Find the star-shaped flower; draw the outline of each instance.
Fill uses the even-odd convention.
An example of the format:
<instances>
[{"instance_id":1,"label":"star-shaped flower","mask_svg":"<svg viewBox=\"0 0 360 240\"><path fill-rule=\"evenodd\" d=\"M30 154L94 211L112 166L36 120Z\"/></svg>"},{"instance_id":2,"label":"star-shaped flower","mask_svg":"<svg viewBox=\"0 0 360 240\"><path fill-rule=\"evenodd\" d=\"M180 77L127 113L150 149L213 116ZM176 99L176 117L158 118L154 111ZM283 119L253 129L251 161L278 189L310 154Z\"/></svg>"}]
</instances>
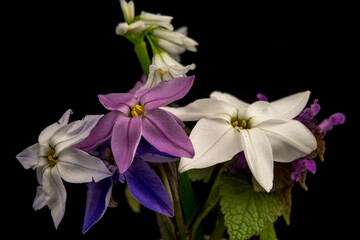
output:
<instances>
[{"instance_id":1,"label":"star-shaped flower","mask_svg":"<svg viewBox=\"0 0 360 240\"><path fill-rule=\"evenodd\" d=\"M295 94L278 100L273 102L259 101L250 104L246 103L227 93L213 92L209 99L201 99L189 104L185 107L175 108L164 107L163 109L171 112L184 121L194 121L199 120L193 129L190 135L195 151L195 155L193 159L183 157L180 161L179 171L182 172L195 168L204 168L230 160L236 154L243 151L249 167L255 178L266 191L270 191L273 184L273 162L290 162L301 157L305 156L316 149L317 143L315 138L308 128L298 121L293 119L302 111L308 100L310 92L306 91Z\"/></svg>"},{"instance_id":2,"label":"star-shaped flower","mask_svg":"<svg viewBox=\"0 0 360 240\"><path fill-rule=\"evenodd\" d=\"M91 130L103 115L88 115L82 120L72 122L68 124L71 110L67 110L63 115L59 121L49 126L42 131L39 137L39 142L27 148L16 156L19 161L26 169L31 168L37 170L37 177L40 185L37 189L37 193L33 205L34 210L38 210L46 205L50 208L52 216L56 229L65 214L66 192L62 179L68 182L75 183L85 183L94 181L97 182L111 175L104 163L98 158L92 156L83 151L72 147L72 146L81 141L88 136Z\"/></svg>"}]
</instances>

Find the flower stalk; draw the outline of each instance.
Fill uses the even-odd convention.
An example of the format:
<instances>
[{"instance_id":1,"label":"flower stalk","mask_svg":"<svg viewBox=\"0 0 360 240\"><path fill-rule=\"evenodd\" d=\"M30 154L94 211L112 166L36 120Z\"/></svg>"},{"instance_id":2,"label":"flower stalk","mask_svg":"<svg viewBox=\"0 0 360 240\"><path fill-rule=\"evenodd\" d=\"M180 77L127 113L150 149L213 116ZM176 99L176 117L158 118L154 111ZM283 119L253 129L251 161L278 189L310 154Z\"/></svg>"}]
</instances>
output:
<instances>
[{"instance_id":1,"label":"flower stalk","mask_svg":"<svg viewBox=\"0 0 360 240\"><path fill-rule=\"evenodd\" d=\"M134 49L137 57L140 63L143 73L147 76L149 73L149 67L151 63L148 53L146 42L142 40L134 45Z\"/></svg>"},{"instance_id":2,"label":"flower stalk","mask_svg":"<svg viewBox=\"0 0 360 240\"><path fill-rule=\"evenodd\" d=\"M177 229L181 240L186 240L186 230L181 203L180 197L178 191L178 187L177 179L178 178L172 177L168 177L168 175L163 165L164 164L159 164L158 167L161 176L164 184L168 191L170 197L173 204Z\"/></svg>"},{"instance_id":3,"label":"flower stalk","mask_svg":"<svg viewBox=\"0 0 360 240\"><path fill-rule=\"evenodd\" d=\"M174 199L174 206L175 218L176 222L180 237L181 240L186 240L186 230L185 226L184 221L181 204L180 199Z\"/></svg>"}]
</instances>

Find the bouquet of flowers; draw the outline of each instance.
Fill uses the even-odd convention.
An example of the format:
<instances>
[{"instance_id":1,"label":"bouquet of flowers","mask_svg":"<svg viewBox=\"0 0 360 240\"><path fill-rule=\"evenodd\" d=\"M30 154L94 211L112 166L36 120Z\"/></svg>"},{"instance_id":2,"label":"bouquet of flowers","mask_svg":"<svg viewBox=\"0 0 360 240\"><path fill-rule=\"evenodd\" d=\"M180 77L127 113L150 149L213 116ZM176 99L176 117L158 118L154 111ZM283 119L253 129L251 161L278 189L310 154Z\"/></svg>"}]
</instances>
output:
<instances>
[{"instance_id":1,"label":"bouquet of flowers","mask_svg":"<svg viewBox=\"0 0 360 240\"><path fill-rule=\"evenodd\" d=\"M82 231L83 235L103 217L108 207L116 207L117 203L112 194L114 184L126 184L125 195L132 210L138 212L141 205L155 212L162 239L240 239L248 239L255 235L262 239L277 239L273 223L281 216L290 225L291 201L291 192L296 183L306 190L306 176L308 171L314 175L317 162L324 160L325 144L324 138L329 130L345 121L344 113L336 113L321 122L315 118L321 107L316 99L307 107L310 91L299 92L270 102L264 94L256 94L258 101L249 104L228 93L214 91L206 98L200 99L181 107L175 101L182 99L190 90L196 78L188 73L196 68L195 64L181 65L180 55L187 50L196 53L198 43L187 35L186 26L175 30L171 23L173 17L145 12L135 16L134 1L119 0L125 21L116 26L116 34L124 37L132 43L143 72L141 79L127 93L111 93L98 96L99 102L109 111L104 115L87 115L81 120L70 121L72 110L67 110L58 121L45 128L39 135L38 141L15 156L25 169L35 169L39 184L33 204L35 211L48 205L56 229L64 217L67 195L63 181L70 183L87 183L86 207ZM195 181L202 182L210 189L200 202L196 201L192 185ZM209 212L216 213L212 232L204 232L201 226L202 221L209 216Z\"/></svg>"}]
</instances>

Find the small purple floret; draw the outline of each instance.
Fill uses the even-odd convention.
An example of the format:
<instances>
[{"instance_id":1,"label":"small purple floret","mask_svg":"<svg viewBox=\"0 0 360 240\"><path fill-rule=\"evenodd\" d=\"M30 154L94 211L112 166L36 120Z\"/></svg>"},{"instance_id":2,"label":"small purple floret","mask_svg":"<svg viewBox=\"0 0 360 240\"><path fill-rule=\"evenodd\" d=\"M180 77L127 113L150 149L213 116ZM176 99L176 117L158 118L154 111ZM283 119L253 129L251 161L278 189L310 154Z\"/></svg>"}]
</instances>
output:
<instances>
[{"instance_id":1,"label":"small purple floret","mask_svg":"<svg viewBox=\"0 0 360 240\"><path fill-rule=\"evenodd\" d=\"M324 119L318 126L319 129L322 135L324 136L326 135L328 131L332 130L334 126L342 124L345 122L345 115L341 113L336 113L332 115L327 119Z\"/></svg>"},{"instance_id":2,"label":"small purple floret","mask_svg":"<svg viewBox=\"0 0 360 240\"><path fill-rule=\"evenodd\" d=\"M233 174L239 171L240 170L249 168L245 157L245 155L243 151L235 155L236 159L235 162L232 163L228 165L228 167L229 173Z\"/></svg>"},{"instance_id":3,"label":"small purple floret","mask_svg":"<svg viewBox=\"0 0 360 240\"><path fill-rule=\"evenodd\" d=\"M259 92L256 96L256 98L260 101L268 101L268 99L264 94L260 93Z\"/></svg>"},{"instance_id":4,"label":"small purple floret","mask_svg":"<svg viewBox=\"0 0 360 240\"><path fill-rule=\"evenodd\" d=\"M320 109L320 104L319 106L318 101L319 100L315 99L313 104L309 107L311 108L305 108L295 119L305 124L306 125L310 123L314 118L316 116Z\"/></svg>"},{"instance_id":5,"label":"small purple floret","mask_svg":"<svg viewBox=\"0 0 360 240\"><path fill-rule=\"evenodd\" d=\"M291 164L294 170L294 171L291 175L292 180L296 181L297 182L299 181L301 174L306 173L304 172L309 171L314 174L315 174L316 170L316 165L315 161L306 159L299 159L297 160L292 162Z\"/></svg>"}]
</instances>

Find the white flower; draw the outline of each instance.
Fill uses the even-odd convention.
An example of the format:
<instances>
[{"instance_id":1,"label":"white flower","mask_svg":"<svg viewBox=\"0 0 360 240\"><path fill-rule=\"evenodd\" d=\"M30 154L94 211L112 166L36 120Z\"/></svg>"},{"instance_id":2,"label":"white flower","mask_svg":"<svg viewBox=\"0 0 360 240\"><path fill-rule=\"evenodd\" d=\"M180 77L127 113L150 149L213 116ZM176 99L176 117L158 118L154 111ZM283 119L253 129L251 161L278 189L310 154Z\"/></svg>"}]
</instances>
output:
<instances>
[{"instance_id":1,"label":"white flower","mask_svg":"<svg viewBox=\"0 0 360 240\"><path fill-rule=\"evenodd\" d=\"M315 138L308 128L298 121L292 119L302 111L308 100L310 92L306 91L289 96L270 103L263 101L258 101L251 104L246 103L227 93L215 92L211 94L210 99L201 99L180 108L175 108L163 107L163 109L169 111L177 116L184 121L192 121L199 120L193 129L190 135L195 151L195 155L193 159L185 158L181 158L180 162L179 171L183 172L190 169L207 167L230 160L237 153L244 151L247 162L251 171L258 182L266 191L270 191L273 185L273 162L290 162L308 154L316 149L317 143Z\"/></svg>"},{"instance_id":2,"label":"white flower","mask_svg":"<svg viewBox=\"0 0 360 240\"><path fill-rule=\"evenodd\" d=\"M158 44L165 50L171 53L173 48L168 49L166 47L171 45L168 43L171 43L186 49L190 51L195 52L197 51L196 47L198 44L196 41L190 38L178 31L172 31L162 28L156 28L152 30L152 34L156 37L160 39L159 43ZM184 27L180 30L183 31ZM175 49L176 52L179 49Z\"/></svg>"},{"instance_id":3,"label":"white flower","mask_svg":"<svg viewBox=\"0 0 360 240\"><path fill-rule=\"evenodd\" d=\"M49 126L42 131L38 139L39 142L27 148L16 156L25 169L31 168L37 170L37 178L40 185L37 189L37 193L32 207L36 210L40 209L46 205L50 208L55 227L57 228L64 215L66 199L66 192L62 179L68 182L75 183L82 183L94 181L97 182L112 175L101 160L86 153L78 149L71 147L75 144L86 138L102 116L103 115L88 115L82 120L72 122L68 125L71 110L67 110L63 115L59 121Z\"/></svg>"},{"instance_id":4,"label":"white flower","mask_svg":"<svg viewBox=\"0 0 360 240\"><path fill-rule=\"evenodd\" d=\"M159 14L154 14L146 12L143 11L139 16L139 19L145 23L145 25L149 26L153 25L165 28L171 30L173 30L174 29L171 23L171 22L173 18L172 16L167 16Z\"/></svg>"},{"instance_id":5,"label":"white flower","mask_svg":"<svg viewBox=\"0 0 360 240\"><path fill-rule=\"evenodd\" d=\"M127 2L124 0L120 0L120 5L124 16L125 22L119 23L115 30L117 35L123 36L127 33L134 34L139 33L145 30L150 26L154 26L166 28L173 31L173 27L171 24L173 17L169 16L165 16L160 14L156 14L148 13L143 11L140 15L135 17L135 7L133 1Z\"/></svg>"},{"instance_id":6,"label":"white flower","mask_svg":"<svg viewBox=\"0 0 360 240\"><path fill-rule=\"evenodd\" d=\"M159 54L154 54L152 62L152 65L150 65L150 71L147 82L145 84L140 90L152 87L164 80L168 80L179 77L186 77L186 73L190 70L194 70L195 68L195 64L184 66L179 63L169 56L166 52L163 52Z\"/></svg>"},{"instance_id":7,"label":"white flower","mask_svg":"<svg viewBox=\"0 0 360 240\"><path fill-rule=\"evenodd\" d=\"M143 21L136 21L128 25L128 23L127 22L119 23L115 30L116 34L122 36L126 34L126 33L135 34L143 31L148 28L145 25Z\"/></svg>"}]
</instances>

